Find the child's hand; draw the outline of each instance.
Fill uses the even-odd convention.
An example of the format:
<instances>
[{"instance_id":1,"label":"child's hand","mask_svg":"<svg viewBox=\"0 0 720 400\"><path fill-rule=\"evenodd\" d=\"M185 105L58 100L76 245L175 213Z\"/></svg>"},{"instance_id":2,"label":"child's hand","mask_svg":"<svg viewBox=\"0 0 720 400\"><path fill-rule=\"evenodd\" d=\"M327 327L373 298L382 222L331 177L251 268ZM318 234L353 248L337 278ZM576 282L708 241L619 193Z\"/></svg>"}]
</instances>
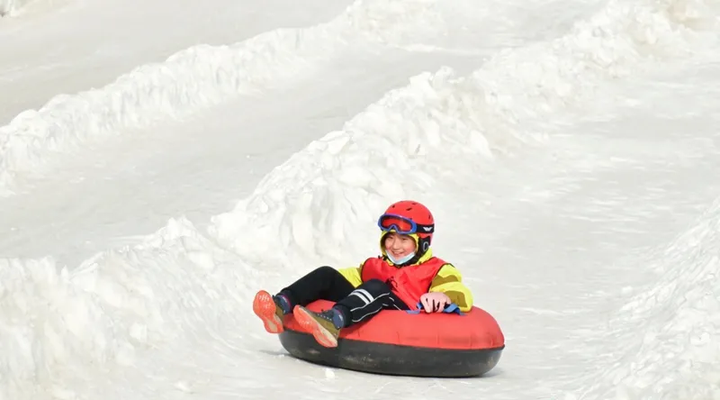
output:
<instances>
[{"instance_id":1,"label":"child's hand","mask_svg":"<svg viewBox=\"0 0 720 400\"><path fill-rule=\"evenodd\" d=\"M426 313L439 312L443 311L447 305L451 304L451 300L445 293L437 292L430 293L425 293L420 297L420 301Z\"/></svg>"}]
</instances>

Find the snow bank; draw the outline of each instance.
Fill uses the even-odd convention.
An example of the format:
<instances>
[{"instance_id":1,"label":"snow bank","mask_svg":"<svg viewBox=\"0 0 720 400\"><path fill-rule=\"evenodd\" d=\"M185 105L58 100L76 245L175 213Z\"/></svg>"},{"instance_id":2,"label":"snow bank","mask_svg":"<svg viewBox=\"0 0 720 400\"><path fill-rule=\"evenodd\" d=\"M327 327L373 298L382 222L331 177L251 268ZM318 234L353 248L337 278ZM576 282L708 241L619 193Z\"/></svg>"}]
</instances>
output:
<instances>
[{"instance_id":1,"label":"snow bank","mask_svg":"<svg viewBox=\"0 0 720 400\"><path fill-rule=\"evenodd\" d=\"M716 25L717 10L711 10L707 2L641 2L631 6L615 0L589 20L579 24L567 35L556 40L502 52L468 77L456 78L452 70L445 68L435 74L423 74L412 79L410 85L391 92L347 123L342 129L316 141L265 177L250 197L238 203L233 211L214 217L211 234L240 253L255 260L290 266L295 259L315 264L324 260L348 260L348 253L361 257L360 249L377 240L373 225L378 213L390 202L407 196L422 200L436 179L455 180L460 189L471 179L480 159L490 159L528 141L542 140L542 131L551 115L557 117L559 109L583 108L596 88L614 79L654 65L659 59L689 54L694 50L712 48L717 44Z\"/></svg>"},{"instance_id":2,"label":"snow bank","mask_svg":"<svg viewBox=\"0 0 720 400\"><path fill-rule=\"evenodd\" d=\"M582 113L587 106L586 100L591 99L602 85L668 62L713 50L718 46L718 19L720 4L709 0L644 0L629 2L621 0L611 0L591 18L577 23L567 35L551 42L501 52L475 73L474 78L483 81L484 86L495 99L502 112L512 118L541 118L561 107L568 107ZM532 107L517 107L530 103Z\"/></svg>"},{"instance_id":3,"label":"snow bank","mask_svg":"<svg viewBox=\"0 0 720 400\"><path fill-rule=\"evenodd\" d=\"M73 393L80 381L87 380L93 386L98 373L120 367L132 366L138 353L169 344L176 339L185 344L202 332L237 332L236 337L242 335L236 324L242 324L238 307L247 303L258 274L257 270L245 264L235 256L206 239L186 219L173 220L164 228L138 246L107 252L87 261L71 273L65 268L59 269L51 259L31 260L0 260L0 396L2 400L58 398L62 399L83 398L81 393Z\"/></svg>"},{"instance_id":4,"label":"snow bank","mask_svg":"<svg viewBox=\"0 0 720 400\"><path fill-rule=\"evenodd\" d=\"M32 0L0 0L0 17L13 16L24 6Z\"/></svg>"},{"instance_id":5,"label":"snow bank","mask_svg":"<svg viewBox=\"0 0 720 400\"><path fill-rule=\"evenodd\" d=\"M249 198L242 201L230 212L214 217L210 233L219 240L255 262L267 262L288 266L293 262L348 259L348 254L361 254L359 250L377 241L377 231L373 229L378 213L392 201L406 197L427 201L421 193L431 188L435 180L444 177L451 180L473 179L463 169L470 172L479 160L491 160L494 152L504 152L524 139L513 135L514 131L493 116L482 92L472 81L455 77L451 69L445 68L434 74L425 73L412 78L409 86L388 92L383 98L346 123L342 131L333 132L314 142L267 175Z\"/></svg>"},{"instance_id":6,"label":"snow bank","mask_svg":"<svg viewBox=\"0 0 720 400\"><path fill-rule=\"evenodd\" d=\"M72 0L0 0L0 18L6 18L17 17L40 13L47 11L54 11L64 6Z\"/></svg>"},{"instance_id":7,"label":"snow bank","mask_svg":"<svg viewBox=\"0 0 720 400\"><path fill-rule=\"evenodd\" d=\"M651 266L662 275L648 290L634 297L611 321L608 335L612 335L615 348L607 349L607 354L613 355L614 362L602 366L603 375L591 377L579 399L627 400L656 399L710 400L720 398L720 287L720 197L700 219L697 225L680 236L666 248L652 255Z\"/></svg>"},{"instance_id":8,"label":"snow bank","mask_svg":"<svg viewBox=\"0 0 720 400\"><path fill-rule=\"evenodd\" d=\"M122 129L144 127L158 120L183 116L200 108L215 105L233 96L280 84L310 70L318 60L336 57L354 40L367 40L383 43L406 42L416 35L421 36L427 32L440 32L444 26L443 21L432 10L433 0L408 0L404 1L358 0L342 14L329 22L301 29L279 29L267 32L245 41L227 46L197 45L172 55L165 62L143 65L106 86L73 95L58 95L38 110L28 110L18 115L6 126L0 128L0 194L12 195L12 178L15 173L30 169L40 164L46 152L71 149L88 137L116 133Z\"/></svg>"}]
</instances>

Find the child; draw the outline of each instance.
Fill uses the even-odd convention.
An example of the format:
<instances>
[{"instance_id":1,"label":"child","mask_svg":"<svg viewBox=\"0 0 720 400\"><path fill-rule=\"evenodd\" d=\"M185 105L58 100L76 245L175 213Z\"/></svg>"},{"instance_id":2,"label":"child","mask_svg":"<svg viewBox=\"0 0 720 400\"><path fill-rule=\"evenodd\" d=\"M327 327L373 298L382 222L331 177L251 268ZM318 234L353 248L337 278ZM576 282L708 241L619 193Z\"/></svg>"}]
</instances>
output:
<instances>
[{"instance_id":1,"label":"child","mask_svg":"<svg viewBox=\"0 0 720 400\"><path fill-rule=\"evenodd\" d=\"M445 307L453 303L464 313L472 308L472 296L469 290L462 282L461 274L451 264L433 256L430 246L434 230L434 218L428 209L418 202L405 200L393 203L377 221L382 232L380 242L381 256L368 258L360 266L337 270L327 266L317 268L273 296L261 289L256 295L253 304L254 313L263 321L266 330L271 333L283 332L282 316L292 312L297 321L324 347L335 347L341 329L370 319L383 309L416 310L419 303L426 312L442 312ZM330 309L317 314L303 307L320 298L336 303Z\"/></svg>"}]
</instances>

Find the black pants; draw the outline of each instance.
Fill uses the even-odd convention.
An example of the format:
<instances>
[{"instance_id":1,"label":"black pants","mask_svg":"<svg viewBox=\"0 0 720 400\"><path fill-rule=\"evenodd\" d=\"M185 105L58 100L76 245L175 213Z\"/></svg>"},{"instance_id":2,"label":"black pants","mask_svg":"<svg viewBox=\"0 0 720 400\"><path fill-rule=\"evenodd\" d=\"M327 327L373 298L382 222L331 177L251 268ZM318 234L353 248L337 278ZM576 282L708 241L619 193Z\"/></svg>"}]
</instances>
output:
<instances>
[{"instance_id":1,"label":"black pants","mask_svg":"<svg viewBox=\"0 0 720 400\"><path fill-rule=\"evenodd\" d=\"M409 310L408 306L398 298L394 294L386 283L376 279L365 282L356 288L337 270L328 266L323 266L312 271L279 292L285 294L291 302L292 306L297 305L303 306L320 299L336 302L335 307L343 313L346 327L371 318L383 309L404 310Z\"/></svg>"}]
</instances>

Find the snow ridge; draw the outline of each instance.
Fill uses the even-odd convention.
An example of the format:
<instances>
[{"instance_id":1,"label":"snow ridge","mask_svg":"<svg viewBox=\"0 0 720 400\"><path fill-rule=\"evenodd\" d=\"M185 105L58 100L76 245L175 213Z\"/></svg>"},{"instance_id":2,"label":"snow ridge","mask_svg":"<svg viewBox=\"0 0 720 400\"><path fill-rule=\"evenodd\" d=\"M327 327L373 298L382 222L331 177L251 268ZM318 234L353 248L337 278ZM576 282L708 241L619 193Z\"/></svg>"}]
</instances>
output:
<instances>
[{"instance_id":1,"label":"snow ridge","mask_svg":"<svg viewBox=\"0 0 720 400\"><path fill-rule=\"evenodd\" d=\"M647 398L697 400L716 399L720 394L720 367L717 362L720 357L720 281L717 274L720 269L720 197L698 220L697 224L679 236L664 249L660 249L650 256L650 267L661 275L644 291L633 297L610 322L607 334L619 339L613 340L616 348L607 350L609 355L615 354L610 362L602 367L603 372L589 380L579 399L643 399Z\"/></svg>"},{"instance_id":2,"label":"snow ridge","mask_svg":"<svg viewBox=\"0 0 720 400\"><path fill-rule=\"evenodd\" d=\"M498 108L508 117L538 119L552 113L560 106L583 113L587 101L603 86L661 64L684 59L717 47L720 6L715 2L704 0L645 0L630 2L619 0L611 0L591 18L576 23L570 33L556 40L518 49L511 49L501 52L473 74L496 100ZM530 103L530 107L518 107L518 103Z\"/></svg>"},{"instance_id":3,"label":"snow ridge","mask_svg":"<svg viewBox=\"0 0 720 400\"><path fill-rule=\"evenodd\" d=\"M0 259L0 353L0 400L88 398L72 390L76 387L95 386L96 382L79 382L93 378L97 372L133 366L138 355L173 342L188 343L198 335L206 336L226 332L240 332L241 318L247 313L238 311L238 304L246 304L259 274L257 270L202 236L189 221L182 218L168 222L167 226L138 245L105 252L90 259L74 270L59 266L50 258L35 260ZM93 368L94 374L86 374L88 368Z\"/></svg>"},{"instance_id":4,"label":"snow ridge","mask_svg":"<svg viewBox=\"0 0 720 400\"><path fill-rule=\"evenodd\" d=\"M409 86L392 91L348 122L342 129L314 142L267 175L249 198L240 201L233 211L214 217L211 235L256 262L266 261L289 266L296 260L316 261L339 258L338 249L353 255L353 244L365 248L377 239L357 232L356 226L373 226L376 211L398 197L420 197L438 179L455 180L460 188L471 177L457 171L457 164L471 171L484 162L524 144L542 141L548 115L558 115L557 110L582 109L597 88L606 83L653 66L665 57L688 55L716 44L717 10L711 10L708 2L699 1L678 3L645 1L630 7L619 1L613 1L594 17L577 25L573 31L559 39L501 52L469 76L457 78L451 68L414 77ZM279 237L283 253L274 252ZM691 17L701 15L705 24ZM637 29L647 34L637 38Z\"/></svg>"},{"instance_id":5,"label":"snow ridge","mask_svg":"<svg viewBox=\"0 0 720 400\"><path fill-rule=\"evenodd\" d=\"M13 176L18 172L29 170L41 164L46 152L70 150L92 136L113 134L125 129L146 127L159 120L182 117L200 108L215 105L232 97L253 92L294 78L313 69L315 63L337 56L354 40L388 43L407 40L412 34L427 31L438 32L443 29L443 20L432 10L432 0L408 0L389 3L377 0L357 0L340 15L329 22L305 28L272 30L242 42L224 46L199 45L188 48L169 57L165 62L142 65L107 86L72 95L62 94L53 98L39 110L28 110L21 113L7 125L0 128L0 195L13 194Z\"/></svg>"},{"instance_id":6,"label":"snow ridge","mask_svg":"<svg viewBox=\"0 0 720 400\"><path fill-rule=\"evenodd\" d=\"M29 2L33 0L0 0L0 17L10 17L15 16L18 11Z\"/></svg>"}]
</instances>

